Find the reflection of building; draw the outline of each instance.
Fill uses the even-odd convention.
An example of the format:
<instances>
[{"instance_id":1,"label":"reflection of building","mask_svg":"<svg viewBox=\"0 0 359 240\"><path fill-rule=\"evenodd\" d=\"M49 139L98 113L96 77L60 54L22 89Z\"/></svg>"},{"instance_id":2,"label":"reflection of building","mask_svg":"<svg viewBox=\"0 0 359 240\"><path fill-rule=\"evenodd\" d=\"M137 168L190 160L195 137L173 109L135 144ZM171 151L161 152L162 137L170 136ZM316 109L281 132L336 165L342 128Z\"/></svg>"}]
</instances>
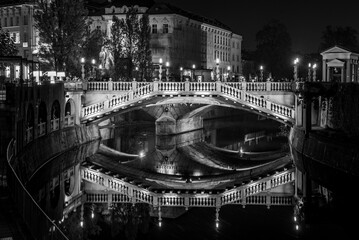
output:
<instances>
[{"instance_id":1,"label":"reflection of building","mask_svg":"<svg viewBox=\"0 0 359 240\"><path fill-rule=\"evenodd\" d=\"M341 47L335 46L321 53L323 57L323 67L322 71L323 81L336 82L359 82L358 74L359 70L358 66L359 54L350 51Z\"/></svg>"}]
</instances>

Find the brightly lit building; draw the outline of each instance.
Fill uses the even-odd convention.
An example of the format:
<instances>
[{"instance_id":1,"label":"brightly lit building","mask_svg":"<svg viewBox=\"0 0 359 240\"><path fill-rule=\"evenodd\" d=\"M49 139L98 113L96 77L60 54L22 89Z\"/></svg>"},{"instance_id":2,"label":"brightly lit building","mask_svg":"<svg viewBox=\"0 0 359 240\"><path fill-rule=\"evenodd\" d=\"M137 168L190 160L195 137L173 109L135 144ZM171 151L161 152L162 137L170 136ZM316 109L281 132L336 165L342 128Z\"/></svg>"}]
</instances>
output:
<instances>
[{"instance_id":1,"label":"brightly lit building","mask_svg":"<svg viewBox=\"0 0 359 240\"><path fill-rule=\"evenodd\" d=\"M188 12L167 3L157 3L151 4L150 1L139 1L139 5L135 5L134 1L113 1L102 2L101 4L92 3L90 8L89 14L92 20L92 29L99 28L103 30L109 38L111 34L112 17L124 18L129 6L133 5L137 7L139 14L146 12L149 16L151 31L151 37L150 44L154 69L157 72L160 64L164 72L169 68L169 72L174 76L178 76L182 75L187 76L191 79L206 79L215 80L217 68L221 79L225 81L237 78L242 74L241 55L241 49L242 37L232 31L229 27L218 21L209 19L205 17Z\"/></svg>"},{"instance_id":2,"label":"brightly lit building","mask_svg":"<svg viewBox=\"0 0 359 240\"><path fill-rule=\"evenodd\" d=\"M19 51L17 55L29 60L36 60L36 55L33 54L34 50L37 49L37 45L39 40L38 32L35 28L33 15L35 4L35 0L21 0L17 1L5 0L0 0L0 24L3 30L8 31L10 35L13 39ZM9 78L19 78L20 70L20 64L15 64L6 70L6 76ZM26 67L22 70L24 78L27 78L29 71L30 70Z\"/></svg>"}]
</instances>

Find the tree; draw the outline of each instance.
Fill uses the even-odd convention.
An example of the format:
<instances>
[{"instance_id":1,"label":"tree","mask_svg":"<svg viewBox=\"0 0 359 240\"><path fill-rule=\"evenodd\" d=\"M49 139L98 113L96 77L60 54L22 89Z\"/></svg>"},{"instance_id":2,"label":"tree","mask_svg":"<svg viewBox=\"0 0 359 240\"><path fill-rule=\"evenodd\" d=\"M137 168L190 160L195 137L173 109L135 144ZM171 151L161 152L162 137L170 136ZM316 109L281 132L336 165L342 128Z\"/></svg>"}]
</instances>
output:
<instances>
[{"instance_id":1,"label":"tree","mask_svg":"<svg viewBox=\"0 0 359 240\"><path fill-rule=\"evenodd\" d=\"M80 54L86 28L87 11L85 10L83 0L54 0L50 1L46 0L38 0L38 9L34 12L35 26L39 31L40 41L40 59L46 60L55 70L68 72L70 66L75 66Z\"/></svg>"},{"instance_id":2,"label":"tree","mask_svg":"<svg viewBox=\"0 0 359 240\"><path fill-rule=\"evenodd\" d=\"M319 48L321 52L327 49L336 45L347 48L353 51L358 51L359 49L357 37L358 32L354 29L351 27L339 27L327 26L325 30L323 32L321 37L322 41Z\"/></svg>"},{"instance_id":3,"label":"tree","mask_svg":"<svg viewBox=\"0 0 359 240\"><path fill-rule=\"evenodd\" d=\"M8 31L4 31L0 25L0 56L13 56L17 55L18 51L18 50L15 44Z\"/></svg>"},{"instance_id":4,"label":"tree","mask_svg":"<svg viewBox=\"0 0 359 240\"><path fill-rule=\"evenodd\" d=\"M273 19L260 30L256 35L257 46L256 49L256 59L259 64L265 65L266 71L271 72L273 76L279 78L288 76L290 69L291 42L291 38L289 34L285 25L281 23L277 20Z\"/></svg>"},{"instance_id":5,"label":"tree","mask_svg":"<svg viewBox=\"0 0 359 240\"><path fill-rule=\"evenodd\" d=\"M151 75L151 70L152 60L150 46L150 33L149 18L147 14L143 14L140 20L139 27L139 32L138 51L136 61L138 63L140 80L141 79L145 79L143 78L149 79Z\"/></svg>"},{"instance_id":6,"label":"tree","mask_svg":"<svg viewBox=\"0 0 359 240\"><path fill-rule=\"evenodd\" d=\"M139 75L142 79L150 76L151 56L149 40L150 42L150 31L148 15L144 14L139 18L139 17L136 7L131 7L127 12L125 18L120 19L115 16L113 18L113 24L111 27L111 37L108 41L108 47L111 51L113 56L113 65L112 74L116 80L119 77L130 79L133 77L135 67L138 67Z\"/></svg>"}]
</instances>

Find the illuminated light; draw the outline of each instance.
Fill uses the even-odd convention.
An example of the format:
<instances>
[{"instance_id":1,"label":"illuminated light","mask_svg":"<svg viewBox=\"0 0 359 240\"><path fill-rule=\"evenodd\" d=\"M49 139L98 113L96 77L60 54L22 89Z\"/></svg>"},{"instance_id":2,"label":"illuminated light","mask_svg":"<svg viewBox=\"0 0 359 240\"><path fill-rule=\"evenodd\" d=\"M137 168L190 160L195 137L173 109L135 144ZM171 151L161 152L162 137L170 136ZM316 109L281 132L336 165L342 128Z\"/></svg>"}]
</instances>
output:
<instances>
[{"instance_id":1,"label":"illuminated light","mask_svg":"<svg viewBox=\"0 0 359 240\"><path fill-rule=\"evenodd\" d=\"M94 59L93 58L91 62L94 66L96 64L96 60Z\"/></svg>"},{"instance_id":2,"label":"illuminated light","mask_svg":"<svg viewBox=\"0 0 359 240\"><path fill-rule=\"evenodd\" d=\"M91 216L91 218L94 218L94 213L92 211Z\"/></svg>"},{"instance_id":3,"label":"illuminated light","mask_svg":"<svg viewBox=\"0 0 359 240\"><path fill-rule=\"evenodd\" d=\"M299 225L296 225L295 227L298 232L299 229Z\"/></svg>"},{"instance_id":4,"label":"illuminated light","mask_svg":"<svg viewBox=\"0 0 359 240\"><path fill-rule=\"evenodd\" d=\"M144 152L142 150L139 154L139 157L142 158L145 156Z\"/></svg>"},{"instance_id":5,"label":"illuminated light","mask_svg":"<svg viewBox=\"0 0 359 240\"><path fill-rule=\"evenodd\" d=\"M216 228L219 228L219 224L220 223L216 222Z\"/></svg>"},{"instance_id":6,"label":"illuminated light","mask_svg":"<svg viewBox=\"0 0 359 240\"><path fill-rule=\"evenodd\" d=\"M162 225L162 221L159 221L159 227L163 226Z\"/></svg>"},{"instance_id":7,"label":"illuminated light","mask_svg":"<svg viewBox=\"0 0 359 240\"><path fill-rule=\"evenodd\" d=\"M80 221L80 226L83 227L83 221Z\"/></svg>"},{"instance_id":8,"label":"illuminated light","mask_svg":"<svg viewBox=\"0 0 359 240\"><path fill-rule=\"evenodd\" d=\"M314 70L317 66L317 64L314 64L313 67Z\"/></svg>"},{"instance_id":9,"label":"illuminated light","mask_svg":"<svg viewBox=\"0 0 359 240\"><path fill-rule=\"evenodd\" d=\"M240 151L240 153L243 154L243 150L241 146Z\"/></svg>"},{"instance_id":10,"label":"illuminated light","mask_svg":"<svg viewBox=\"0 0 359 240\"><path fill-rule=\"evenodd\" d=\"M83 56L81 59L81 63L84 63L85 62L85 58Z\"/></svg>"},{"instance_id":11,"label":"illuminated light","mask_svg":"<svg viewBox=\"0 0 359 240\"><path fill-rule=\"evenodd\" d=\"M251 110L253 110L253 107L251 107Z\"/></svg>"},{"instance_id":12,"label":"illuminated light","mask_svg":"<svg viewBox=\"0 0 359 240\"><path fill-rule=\"evenodd\" d=\"M163 61L161 57L159 60L160 65L161 64L162 64Z\"/></svg>"},{"instance_id":13,"label":"illuminated light","mask_svg":"<svg viewBox=\"0 0 359 240\"><path fill-rule=\"evenodd\" d=\"M297 217L295 215L294 217L294 221L296 222L297 221Z\"/></svg>"},{"instance_id":14,"label":"illuminated light","mask_svg":"<svg viewBox=\"0 0 359 240\"><path fill-rule=\"evenodd\" d=\"M220 61L218 57L216 60L216 64L219 64Z\"/></svg>"}]
</instances>

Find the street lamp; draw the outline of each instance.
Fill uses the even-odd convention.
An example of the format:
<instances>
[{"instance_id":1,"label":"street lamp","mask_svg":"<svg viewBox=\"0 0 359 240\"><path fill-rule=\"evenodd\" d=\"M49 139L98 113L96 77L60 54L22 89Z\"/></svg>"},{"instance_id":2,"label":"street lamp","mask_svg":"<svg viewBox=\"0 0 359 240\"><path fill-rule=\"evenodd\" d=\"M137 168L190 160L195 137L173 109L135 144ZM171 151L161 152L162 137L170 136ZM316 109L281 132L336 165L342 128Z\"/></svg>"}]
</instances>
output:
<instances>
[{"instance_id":1,"label":"street lamp","mask_svg":"<svg viewBox=\"0 0 359 240\"><path fill-rule=\"evenodd\" d=\"M227 82L230 78L230 73L231 67L229 66L227 66Z\"/></svg>"},{"instance_id":2,"label":"street lamp","mask_svg":"<svg viewBox=\"0 0 359 240\"><path fill-rule=\"evenodd\" d=\"M159 61L159 79L161 82L162 78L162 58L160 58Z\"/></svg>"},{"instance_id":3,"label":"street lamp","mask_svg":"<svg viewBox=\"0 0 359 240\"><path fill-rule=\"evenodd\" d=\"M294 61L294 81L298 81L298 71L297 73L298 68L299 58L296 58Z\"/></svg>"},{"instance_id":4,"label":"street lamp","mask_svg":"<svg viewBox=\"0 0 359 240\"><path fill-rule=\"evenodd\" d=\"M85 78L85 68L84 70L85 63L85 59L83 56L80 60L81 65L82 69L81 67L82 76L82 80L86 79Z\"/></svg>"},{"instance_id":5,"label":"street lamp","mask_svg":"<svg viewBox=\"0 0 359 240\"><path fill-rule=\"evenodd\" d=\"M193 82L195 79L195 68L196 68L195 64L192 65L193 71Z\"/></svg>"},{"instance_id":6,"label":"street lamp","mask_svg":"<svg viewBox=\"0 0 359 240\"><path fill-rule=\"evenodd\" d=\"M263 82L263 67L261 64L260 69L260 81Z\"/></svg>"},{"instance_id":7,"label":"street lamp","mask_svg":"<svg viewBox=\"0 0 359 240\"><path fill-rule=\"evenodd\" d=\"M183 67L180 67L180 80L182 83L183 73Z\"/></svg>"},{"instance_id":8,"label":"street lamp","mask_svg":"<svg viewBox=\"0 0 359 240\"><path fill-rule=\"evenodd\" d=\"M312 68L311 63L309 63L308 66L308 81L310 81L311 77L311 66Z\"/></svg>"},{"instance_id":9,"label":"street lamp","mask_svg":"<svg viewBox=\"0 0 359 240\"><path fill-rule=\"evenodd\" d=\"M316 69L317 65L315 64L314 63L312 67L313 69L313 82L317 81L316 80Z\"/></svg>"},{"instance_id":10,"label":"street lamp","mask_svg":"<svg viewBox=\"0 0 359 240\"><path fill-rule=\"evenodd\" d=\"M166 65L166 80L168 83L169 79L169 63L167 60Z\"/></svg>"},{"instance_id":11,"label":"street lamp","mask_svg":"<svg viewBox=\"0 0 359 240\"><path fill-rule=\"evenodd\" d=\"M95 78L95 68L96 60L94 59L93 58L91 62L92 64L92 77Z\"/></svg>"},{"instance_id":12,"label":"street lamp","mask_svg":"<svg viewBox=\"0 0 359 240\"><path fill-rule=\"evenodd\" d=\"M220 81L219 68L219 61L220 61L218 57L216 60L216 77L217 81Z\"/></svg>"}]
</instances>

